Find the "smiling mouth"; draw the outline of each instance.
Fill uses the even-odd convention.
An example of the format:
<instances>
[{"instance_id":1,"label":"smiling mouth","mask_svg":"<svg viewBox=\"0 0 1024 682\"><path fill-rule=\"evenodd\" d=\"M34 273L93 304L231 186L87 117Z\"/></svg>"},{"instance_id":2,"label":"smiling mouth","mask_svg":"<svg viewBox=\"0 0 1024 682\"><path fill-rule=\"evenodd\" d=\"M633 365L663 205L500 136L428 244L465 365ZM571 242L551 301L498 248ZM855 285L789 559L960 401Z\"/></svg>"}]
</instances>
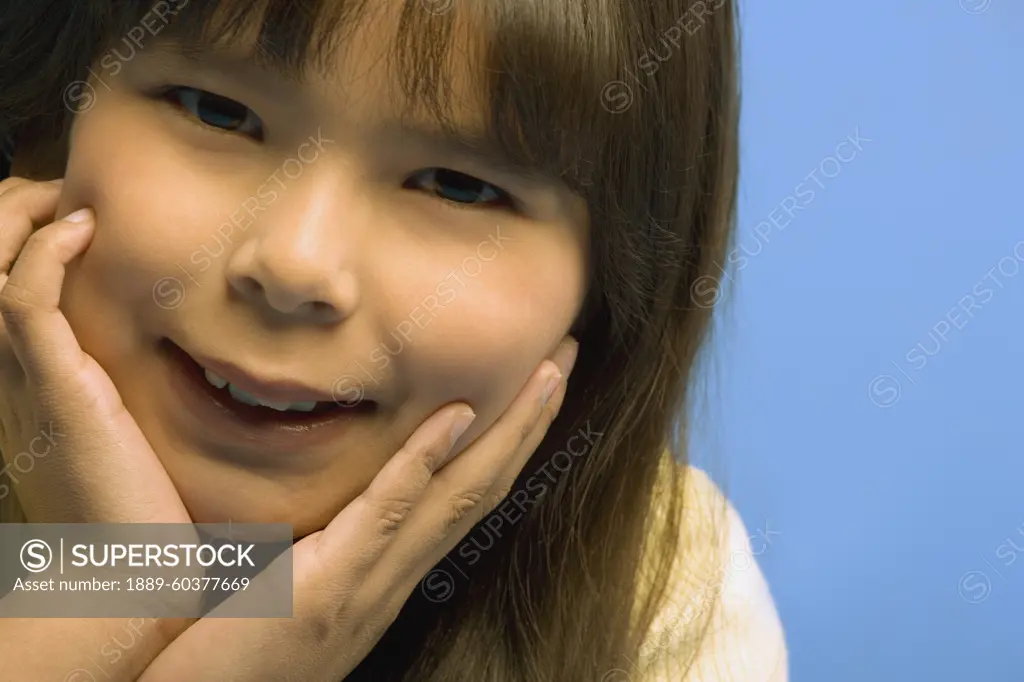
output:
<instances>
[{"instance_id":1,"label":"smiling mouth","mask_svg":"<svg viewBox=\"0 0 1024 682\"><path fill-rule=\"evenodd\" d=\"M362 400L354 404L335 399L287 401L283 400L269 400L235 386L227 379L204 367L185 351L168 339L164 339L161 348L182 373L193 389L211 399L220 408L239 420L252 425L302 425L309 426L334 420L341 417L372 413L379 408L373 400Z\"/></svg>"}]
</instances>

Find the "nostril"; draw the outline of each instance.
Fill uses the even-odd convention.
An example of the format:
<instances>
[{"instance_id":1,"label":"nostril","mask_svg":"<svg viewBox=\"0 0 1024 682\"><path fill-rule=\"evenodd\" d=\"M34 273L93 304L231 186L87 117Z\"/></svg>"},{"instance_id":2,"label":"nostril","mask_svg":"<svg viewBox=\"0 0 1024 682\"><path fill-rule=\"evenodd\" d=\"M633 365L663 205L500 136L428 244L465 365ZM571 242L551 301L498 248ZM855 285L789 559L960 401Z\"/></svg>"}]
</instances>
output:
<instances>
[{"instance_id":1,"label":"nostril","mask_svg":"<svg viewBox=\"0 0 1024 682\"><path fill-rule=\"evenodd\" d=\"M253 296L261 294L263 290L263 286L254 278L250 276L236 276L230 278L231 283L233 288L240 293L247 296Z\"/></svg>"},{"instance_id":2,"label":"nostril","mask_svg":"<svg viewBox=\"0 0 1024 682\"><path fill-rule=\"evenodd\" d=\"M320 323L336 322L347 308L343 295L332 282L301 273L290 273L286 276L254 271L249 273L237 272L228 274L230 285L234 292L254 305L288 315L300 314Z\"/></svg>"},{"instance_id":3,"label":"nostril","mask_svg":"<svg viewBox=\"0 0 1024 682\"><path fill-rule=\"evenodd\" d=\"M249 294L258 295L264 293L264 287L259 281L251 277L246 277L242 283Z\"/></svg>"}]
</instances>

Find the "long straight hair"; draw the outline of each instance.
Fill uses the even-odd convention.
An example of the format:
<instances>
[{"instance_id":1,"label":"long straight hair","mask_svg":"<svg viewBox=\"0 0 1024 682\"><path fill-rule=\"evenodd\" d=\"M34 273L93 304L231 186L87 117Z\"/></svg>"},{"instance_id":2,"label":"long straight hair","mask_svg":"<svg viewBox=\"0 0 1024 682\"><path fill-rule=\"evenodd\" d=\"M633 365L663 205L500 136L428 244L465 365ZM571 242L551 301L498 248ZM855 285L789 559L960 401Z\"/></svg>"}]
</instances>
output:
<instances>
[{"instance_id":1,"label":"long straight hair","mask_svg":"<svg viewBox=\"0 0 1024 682\"><path fill-rule=\"evenodd\" d=\"M445 125L451 122L447 64L458 18L472 15L484 48L480 72L492 131L510 154L558 176L588 203L592 273L584 309L573 330L581 345L562 411L518 480L510 498L522 491L531 502L522 519L500 526L489 516L421 583L383 638L347 680L380 682L515 681L595 682L634 665L680 564L695 576L714 569L717 513L686 497L686 417L710 331L722 259L732 238L737 174L738 94L733 0L394 0L404 5L392 55L406 93ZM130 32L155 5L181 8L163 31L186 47L256 35L251 58L289 72L330 64L333 52L376 4L362 0L107 0L40 0L12 4L0 19L0 139L7 133L16 141L16 157L38 179L62 176L74 114L68 107L70 86L83 83L108 50L131 51ZM682 679L698 650L710 617L708 609L675 628L676 658L667 679ZM3 501L0 520L24 520L13 494ZM566 444L580 433L591 433L584 451Z\"/></svg>"}]
</instances>

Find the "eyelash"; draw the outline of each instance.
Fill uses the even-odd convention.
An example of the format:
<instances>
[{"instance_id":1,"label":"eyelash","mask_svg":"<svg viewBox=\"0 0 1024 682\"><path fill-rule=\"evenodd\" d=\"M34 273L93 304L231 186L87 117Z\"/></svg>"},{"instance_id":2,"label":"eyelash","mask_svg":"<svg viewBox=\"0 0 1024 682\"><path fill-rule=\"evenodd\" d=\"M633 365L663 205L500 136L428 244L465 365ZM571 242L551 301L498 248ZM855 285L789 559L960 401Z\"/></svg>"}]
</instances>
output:
<instances>
[{"instance_id":1,"label":"eyelash","mask_svg":"<svg viewBox=\"0 0 1024 682\"><path fill-rule=\"evenodd\" d=\"M450 206L458 210L466 210L483 208L508 209L514 210L518 209L518 202L509 193L497 186L473 176L450 169L439 167L433 167L420 170L415 173L403 184L403 188L418 189L409 185L414 178L423 175L428 175L434 188L424 187L420 189L432 193ZM483 186L477 192L485 195L487 189L492 196L490 200L483 202L461 201L447 198L439 194L437 188L444 180L438 177L447 179L449 183L453 181L460 184L466 184Z\"/></svg>"},{"instance_id":2,"label":"eyelash","mask_svg":"<svg viewBox=\"0 0 1024 682\"><path fill-rule=\"evenodd\" d=\"M206 130L223 134L244 134L257 141L263 141L262 120L250 109L237 101L201 89L178 85L172 85L161 88L155 93L155 97L167 102L185 114L188 120ZM258 125L258 132L248 132L235 128L222 127L203 121L198 114L189 108L189 103L198 109L200 102L204 98L211 98L217 103L249 112L244 116L242 124L249 120L250 113ZM187 95L187 99L193 101L188 103L182 99L183 95Z\"/></svg>"},{"instance_id":3,"label":"eyelash","mask_svg":"<svg viewBox=\"0 0 1024 682\"><path fill-rule=\"evenodd\" d=\"M220 134L236 135L241 134L260 142L264 139L263 124L260 118L249 108L237 101L201 89L179 85L169 85L156 91L152 96L175 106L191 122L204 130ZM442 167L432 167L419 170L403 183L403 189L422 189L432 193L453 208L464 210L481 207L518 210L519 202L502 188L468 174ZM241 124L234 128L223 127L203 121L198 114L199 105L204 98L236 110L238 117L243 119ZM490 200L483 202L460 201L441 196L437 187L446 180L450 183L478 186L477 194L491 195ZM413 179L428 173L433 189L416 187ZM258 129L248 132L242 129L250 119L250 114Z\"/></svg>"}]
</instances>

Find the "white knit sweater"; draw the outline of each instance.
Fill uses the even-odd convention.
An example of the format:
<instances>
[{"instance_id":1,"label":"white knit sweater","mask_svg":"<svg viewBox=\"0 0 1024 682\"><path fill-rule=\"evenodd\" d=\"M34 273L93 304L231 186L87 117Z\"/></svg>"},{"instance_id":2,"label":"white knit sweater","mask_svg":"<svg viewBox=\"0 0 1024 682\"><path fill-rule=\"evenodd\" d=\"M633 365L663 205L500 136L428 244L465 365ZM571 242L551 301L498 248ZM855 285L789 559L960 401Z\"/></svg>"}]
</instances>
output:
<instances>
[{"instance_id":1,"label":"white knit sweater","mask_svg":"<svg viewBox=\"0 0 1024 682\"><path fill-rule=\"evenodd\" d=\"M640 652L640 660L628 669L610 671L600 682L788 682L788 654L781 624L771 595L755 557L766 552L772 538L762 533L752 542L741 518L706 474L691 467L686 474L683 532L692 545L695 538L717 538L721 548L717 553L707 552L718 566L699 566L701 560L692 552L679 556L667 597ZM700 642L696 660L692 659L694 630L690 625L699 623L707 608L713 608L711 623ZM689 659L693 661L685 678L680 681L678 671ZM706 523L713 516L715 524Z\"/></svg>"}]
</instances>

